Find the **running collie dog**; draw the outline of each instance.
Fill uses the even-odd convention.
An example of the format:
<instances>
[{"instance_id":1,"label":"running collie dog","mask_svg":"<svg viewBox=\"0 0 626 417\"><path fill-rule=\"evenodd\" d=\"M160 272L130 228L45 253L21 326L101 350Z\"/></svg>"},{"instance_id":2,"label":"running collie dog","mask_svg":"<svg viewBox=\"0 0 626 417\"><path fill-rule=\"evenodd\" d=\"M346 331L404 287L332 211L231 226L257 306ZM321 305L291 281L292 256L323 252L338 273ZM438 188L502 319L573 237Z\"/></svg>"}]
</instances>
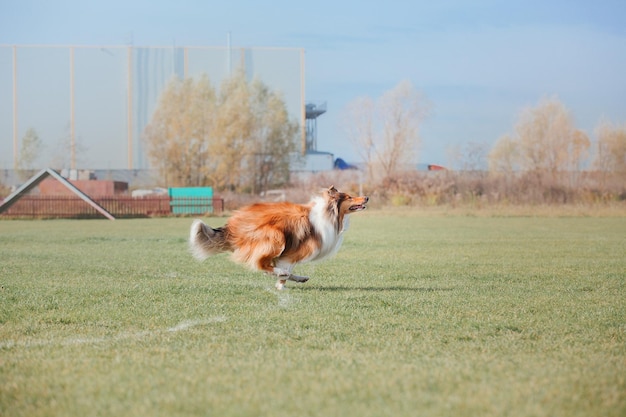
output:
<instances>
[{"instance_id":1,"label":"running collie dog","mask_svg":"<svg viewBox=\"0 0 626 417\"><path fill-rule=\"evenodd\" d=\"M231 251L234 261L246 264L252 269L266 272L277 277L276 288L282 291L287 280L303 283L310 278L291 274L293 269L299 263L322 260L334 254L339 248L348 225L348 214L366 209L367 196L355 197L339 191L333 185L307 204L303 205L286 202L270 203L258 203L243 208L234 213L225 226L215 229L196 219L191 226L189 242L192 253L197 259L202 260L215 253Z\"/></svg>"}]
</instances>

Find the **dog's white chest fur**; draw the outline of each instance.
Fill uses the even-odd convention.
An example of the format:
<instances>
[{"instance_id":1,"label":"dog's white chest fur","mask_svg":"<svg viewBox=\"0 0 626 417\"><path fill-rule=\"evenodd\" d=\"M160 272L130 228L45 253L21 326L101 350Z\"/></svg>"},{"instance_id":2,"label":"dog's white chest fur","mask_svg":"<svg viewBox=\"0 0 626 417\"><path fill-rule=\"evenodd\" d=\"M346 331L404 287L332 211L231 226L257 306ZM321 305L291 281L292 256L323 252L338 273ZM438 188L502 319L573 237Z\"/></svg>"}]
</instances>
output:
<instances>
[{"instance_id":1,"label":"dog's white chest fur","mask_svg":"<svg viewBox=\"0 0 626 417\"><path fill-rule=\"evenodd\" d=\"M343 233L348 227L348 216L344 216L343 223L338 232L336 222L337 220L330 215L327 209L327 203L323 198L319 197L313 200L314 204L311 210L309 217L311 223L320 237L320 246L317 252L313 254L307 261L319 260L334 255L340 247L343 239Z\"/></svg>"}]
</instances>

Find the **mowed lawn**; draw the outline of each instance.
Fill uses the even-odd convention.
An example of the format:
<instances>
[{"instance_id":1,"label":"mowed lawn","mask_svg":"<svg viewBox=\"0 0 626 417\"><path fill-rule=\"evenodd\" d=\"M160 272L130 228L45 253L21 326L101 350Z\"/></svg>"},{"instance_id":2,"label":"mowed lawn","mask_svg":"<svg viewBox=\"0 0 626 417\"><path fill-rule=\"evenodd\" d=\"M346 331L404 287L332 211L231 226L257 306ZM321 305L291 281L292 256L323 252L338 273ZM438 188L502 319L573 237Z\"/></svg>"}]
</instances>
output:
<instances>
[{"instance_id":1,"label":"mowed lawn","mask_svg":"<svg viewBox=\"0 0 626 417\"><path fill-rule=\"evenodd\" d=\"M186 240L191 219L0 221L0 416L562 416L626 416L626 217L489 217L425 215L416 210L372 211L354 214L341 251L329 262L299 266L296 272L313 277L307 284L288 283L288 290L276 292L273 279L231 263L226 254L198 263L188 255ZM208 223L221 226L225 218L209 218Z\"/></svg>"}]
</instances>

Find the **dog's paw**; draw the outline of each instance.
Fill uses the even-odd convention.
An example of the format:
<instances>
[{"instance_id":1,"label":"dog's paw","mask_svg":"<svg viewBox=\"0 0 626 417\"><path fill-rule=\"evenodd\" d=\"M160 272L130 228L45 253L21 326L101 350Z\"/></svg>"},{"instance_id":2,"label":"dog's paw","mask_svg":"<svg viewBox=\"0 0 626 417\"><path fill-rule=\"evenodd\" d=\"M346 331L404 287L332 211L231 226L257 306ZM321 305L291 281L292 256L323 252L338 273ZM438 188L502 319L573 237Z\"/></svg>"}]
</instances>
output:
<instances>
[{"instance_id":1,"label":"dog's paw","mask_svg":"<svg viewBox=\"0 0 626 417\"><path fill-rule=\"evenodd\" d=\"M280 291L281 289L282 291L285 287L286 280L277 280L276 284L275 285L276 289Z\"/></svg>"},{"instance_id":2,"label":"dog's paw","mask_svg":"<svg viewBox=\"0 0 626 417\"><path fill-rule=\"evenodd\" d=\"M304 283L308 281L309 279L309 277L303 276L294 275L290 275L288 279L299 283Z\"/></svg>"}]
</instances>

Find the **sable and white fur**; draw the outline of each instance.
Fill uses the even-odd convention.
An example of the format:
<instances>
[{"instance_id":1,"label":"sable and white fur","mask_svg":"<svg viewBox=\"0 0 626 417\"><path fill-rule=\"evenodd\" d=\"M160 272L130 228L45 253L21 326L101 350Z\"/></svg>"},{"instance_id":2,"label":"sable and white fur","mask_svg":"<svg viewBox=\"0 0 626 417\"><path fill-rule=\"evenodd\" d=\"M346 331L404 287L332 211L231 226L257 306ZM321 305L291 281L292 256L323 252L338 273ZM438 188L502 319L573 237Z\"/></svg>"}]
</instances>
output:
<instances>
[{"instance_id":1,"label":"sable and white fur","mask_svg":"<svg viewBox=\"0 0 626 417\"><path fill-rule=\"evenodd\" d=\"M364 210L369 199L367 196L353 197L332 186L307 204L303 205L286 202L253 204L236 211L224 227L213 229L197 218L191 226L189 242L191 251L196 258L202 260L213 254L231 251L233 260L246 264L251 268L275 275L278 279L275 287L282 290L287 280L298 282L305 282L310 278L291 274L293 269L299 263L321 260L333 255L339 248L348 225L348 213Z\"/></svg>"}]
</instances>

